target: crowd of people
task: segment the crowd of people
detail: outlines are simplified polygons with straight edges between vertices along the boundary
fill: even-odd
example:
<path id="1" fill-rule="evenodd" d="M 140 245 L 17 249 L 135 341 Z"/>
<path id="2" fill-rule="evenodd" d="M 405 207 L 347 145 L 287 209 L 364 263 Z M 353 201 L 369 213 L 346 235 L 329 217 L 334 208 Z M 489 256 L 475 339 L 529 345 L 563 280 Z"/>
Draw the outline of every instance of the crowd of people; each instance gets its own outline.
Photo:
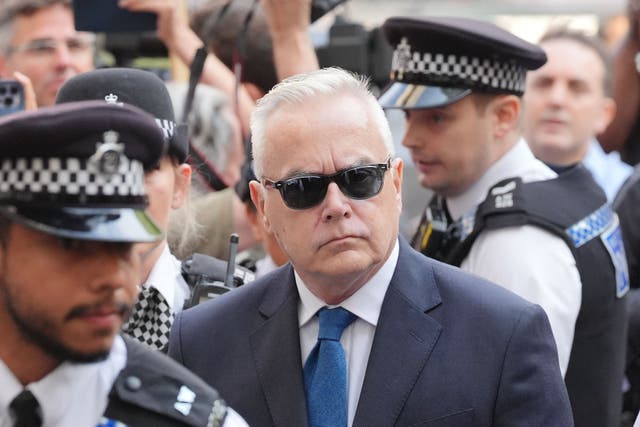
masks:
<path id="1" fill-rule="evenodd" d="M 5 0 L 0 7 L 0 78 L 18 80 L 24 89 L 24 110 L 0 117 L 0 426 L 190 425 L 195 426 L 520 426 L 640 426 L 640 298 L 638 209 L 640 166 L 634 155 L 640 88 L 637 53 L 640 6 L 628 1 L 629 30 L 612 53 L 596 37 L 565 28 L 550 28 L 535 45 L 485 20 L 456 17 L 388 17 L 380 29 L 391 49 L 389 85 L 375 95 L 367 78 L 337 67 L 321 68 L 309 34 L 312 0 L 207 0 L 191 6 L 176 0 L 118 0 L 123 10 L 156 14 L 156 34 L 172 60 L 191 71 L 191 81 L 164 81 L 153 72 L 129 67 L 96 67 L 101 37 L 75 29 L 72 0 Z M 420 185 L 431 192 L 411 237 L 401 233 L 405 161 L 398 156 L 385 110 L 402 110 L 407 122 L 401 141 L 410 154 Z"/>

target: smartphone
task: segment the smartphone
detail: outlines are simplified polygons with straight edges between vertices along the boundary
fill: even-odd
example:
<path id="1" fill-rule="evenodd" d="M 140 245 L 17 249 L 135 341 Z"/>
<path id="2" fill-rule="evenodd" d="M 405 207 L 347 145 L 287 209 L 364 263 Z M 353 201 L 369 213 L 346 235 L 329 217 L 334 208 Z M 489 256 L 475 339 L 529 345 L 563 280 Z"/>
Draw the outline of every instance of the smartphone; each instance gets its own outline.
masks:
<path id="1" fill-rule="evenodd" d="M 345 0 L 312 0 L 311 11 L 311 22 L 313 22 L 320 18 L 333 9 L 337 6 L 347 1 Z"/>
<path id="2" fill-rule="evenodd" d="M 0 116 L 14 113 L 25 109 L 25 103 L 24 90 L 22 85 L 19 81 L 12 79 L 0 79 Z"/>
<path id="3" fill-rule="evenodd" d="M 138 12 L 132 12 L 118 6 L 118 0 L 73 0 L 72 4 L 74 15 L 75 25 L 76 31 L 101 32 L 129 32 L 152 31 L 156 31 L 156 16 L 154 13 Z"/>

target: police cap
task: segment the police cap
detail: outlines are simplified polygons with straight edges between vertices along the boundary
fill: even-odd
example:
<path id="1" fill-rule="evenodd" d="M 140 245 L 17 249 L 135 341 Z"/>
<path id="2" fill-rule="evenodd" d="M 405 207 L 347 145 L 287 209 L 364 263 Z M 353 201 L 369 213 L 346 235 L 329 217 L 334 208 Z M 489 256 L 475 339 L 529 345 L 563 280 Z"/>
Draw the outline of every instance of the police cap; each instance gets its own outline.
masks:
<path id="1" fill-rule="evenodd" d="M 147 205 L 145 189 L 144 170 L 157 166 L 166 143 L 162 132 L 151 116 L 139 109 L 129 106 L 118 107 L 101 102 L 90 101 L 57 106 L 6 116 L 0 120 L 0 214 L 42 232 L 72 239 L 121 242 L 152 242 L 162 237 L 162 232 L 144 212 Z"/>
<path id="2" fill-rule="evenodd" d="M 543 50 L 488 22 L 456 17 L 434 17 L 424 18 L 394 17 L 386 20 L 382 27 L 386 37 L 394 49 L 391 70 L 391 83 L 378 100 L 383 108 L 397 108 L 408 109 L 444 106 L 457 101 L 473 92 L 522 95 L 524 91 L 526 72 L 541 67 L 547 60 Z"/>
<path id="3" fill-rule="evenodd" d="M 88 100 L 100 100 L 117 105 L 128 104 L 133 105 L 153 115 L 169 142 L 168 153 L 182 163 L 186 160 L 188 153 L 188 128 L 186 124 L 177 125 L 171 98 L 163 81 L 153 73 L 142 70 L 130 68 L 105 68 L 91 71 L 77 75 L 68 80 L 60 89 L 57 95 L 56 104 Z"/>

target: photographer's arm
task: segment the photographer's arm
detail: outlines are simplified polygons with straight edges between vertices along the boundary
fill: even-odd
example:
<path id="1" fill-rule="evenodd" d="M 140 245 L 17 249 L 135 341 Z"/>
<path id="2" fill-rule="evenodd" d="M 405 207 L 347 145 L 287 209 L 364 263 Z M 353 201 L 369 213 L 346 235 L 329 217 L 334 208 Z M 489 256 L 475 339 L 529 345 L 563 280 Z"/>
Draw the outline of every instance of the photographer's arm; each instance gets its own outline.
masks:
<path id="1" fill-rule="evenodd" d="M 199 37 L 190 28 L 187 16 L 180 12 L 180 7 L 184 7 L 183 1 L 167 0 L 120 0 L 119 5 L 131 11 L 142 11 L 156 13 L 158 17 L 157 24 L 158 28 L 157 33 L 170 52 L 176 56 L 188 66 L 191 64 L 196 52 L 203 44 Z M 236 99 L 236 82 L 234 74 L 213 54 L 209 53 L 202 72 L 201 82 L 215 87 L 226 93 L 232 101 Z M 255 106 L 254 102 L 246 91 L 240 86 L 237 97 L 238 101 L 237 109 L 242 127 L 243 135 L 249 135 L 249 118 Z"/>
<path id="2" fill-rule="evenodd" d="M 312 71 L 319 68 L 317 57 L 308 32 L 310 23 L 311 7 L 311 0 L 260 0 L 262 5 L 272 38 L 274 59 L 278 76 L 280 80 L 295 74 Z"/>

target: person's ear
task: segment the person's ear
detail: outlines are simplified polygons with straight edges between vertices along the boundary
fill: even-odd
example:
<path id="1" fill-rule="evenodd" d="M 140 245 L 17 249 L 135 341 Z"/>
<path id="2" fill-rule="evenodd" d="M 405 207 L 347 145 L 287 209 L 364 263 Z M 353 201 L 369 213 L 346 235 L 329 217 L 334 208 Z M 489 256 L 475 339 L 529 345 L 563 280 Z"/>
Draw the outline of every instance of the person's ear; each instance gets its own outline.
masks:
<path id="1" fill-rule="evenodd" d="M 516 129 L 518 125 L 521 107 L 520 99 L 514 95 L 503 95 L 495 98 L 491 101 L 487 107 L 494 118 L 493 125 L 493 130 L 494 138 L 499 139 L 503 139 L 507 134 Z"/>
<path id="2" fill-rule="evenodd" d="M 398 203 L 399 210 L 403 209 L 402 208 L 402 190 L 403 168 L 403 163 L 402 159 L 398 157 L 391 161 L 391 175 L 393 179 L 393 182 L 396 193 L 396 199 Z"/>
<path id="3" fill-rule="evenodd" d="M 245 213 L 253 235 L 258 242 L 263 241 L 263 228 L 260 223 L 261 219 L 259 216 L 259 212 L 251 205 L 252 201 L 250 202 L 245 202 Z"/>
<path id="4" fill-rule="evenodd" d="M 604 132 L 613 119 L 615 115 L 617 110 L 617 106 L 613 98 L 606 97 L 603 101 L 602 111 L 595 123 L 595 134 L 598 135 Z"/>
<path id="5" fill-rule="evenodd" d="M 173 195 L 171 206 L 174 209 L 180 208 L 187 198 L 188 197 L 192 171 L 191 167 L 188 164 L 184 163 L 179 165 L 175 168 L 175 179 Z"/>
<path id="6" fill-rule="evenodd" d="M 256 207 L 257 211 L 258 220 L 262 220 L 266 231 L 271 232 L 271 228 L 270 223 L 267 218 L 265 214 L 265 208 L 264 193 L 262 185 L 257 180 L 252 180 L 249 184 L 251 198 L 253 202 Z"/>

